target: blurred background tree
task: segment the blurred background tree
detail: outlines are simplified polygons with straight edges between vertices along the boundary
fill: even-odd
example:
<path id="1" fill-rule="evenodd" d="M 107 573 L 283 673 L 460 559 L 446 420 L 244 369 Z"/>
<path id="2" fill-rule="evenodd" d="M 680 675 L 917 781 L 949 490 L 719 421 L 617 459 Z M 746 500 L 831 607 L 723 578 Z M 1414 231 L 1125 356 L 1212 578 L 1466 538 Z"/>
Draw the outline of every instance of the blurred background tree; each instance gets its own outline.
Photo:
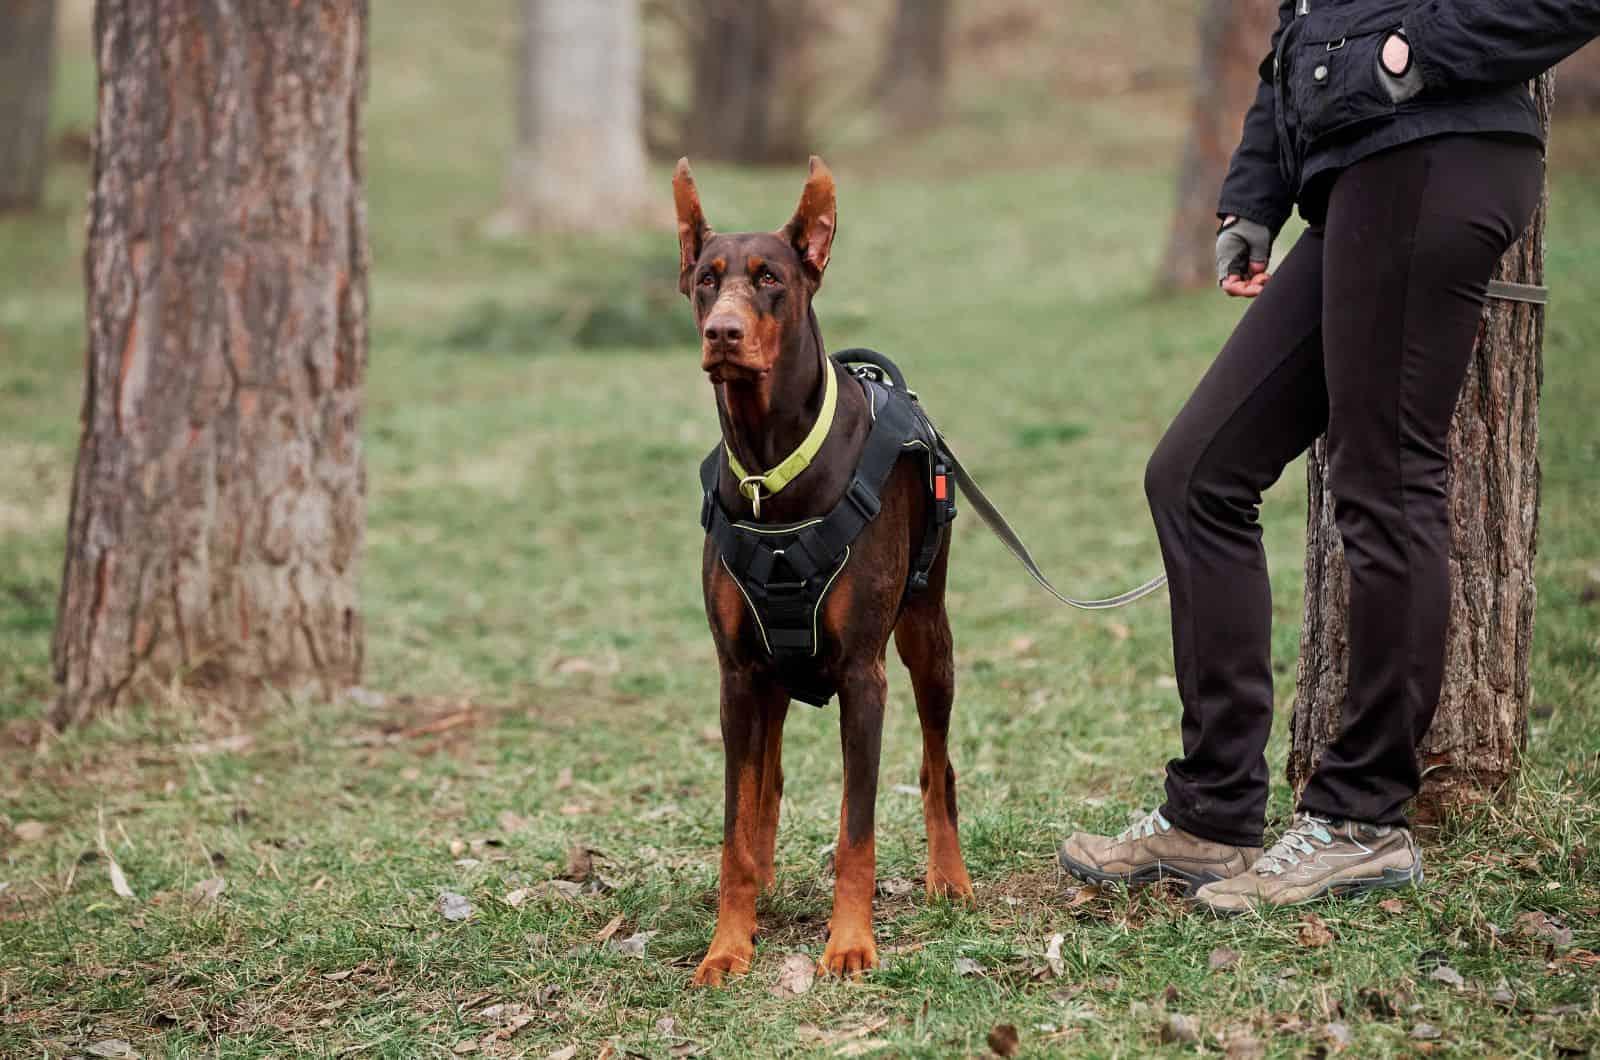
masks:
<path id="1" fill-rule="evenodd" d="M 1600 42 L 1589 46 L 1571 57 L 1557 69 L 1554 90 L 1554 107 L 1558 114 L 1569 116 L 1600 113 Z"/>
<path id="2" fill-rule="evenodd" d="M 55 0 L 0 0 L 0 211 L 32 209 L 40 202 L 47 168 L 50 103 L 55 50 Z"/>
<path id="3" fill-rule="evenodd" d="M 806 159 L 813 149 L 813 109 L 820 86 L 806 83 L 811 49 L 818 39 L 820 14 L 814 0 L 692 0 L 682 24 L 687 28 L 692 66 L 692 91 L 683 131 L 684 152 L 696 157 L 746 163 L 774 163 Z"/>
<path id="4" fill-rule="evenodd" d="M 129 701 L 162 702 L 174 690 L 197 691 L 237 706 L 307 686 L 332 695 L 358 680 L 365 649 L 357 586 L 365 516 L 365 473 L 360 423 L 367 350 L 367 251 L 361 126 L 367 67 L 367 4 L 362 0 L 215 7 L 206 0 L 99 0 L 93 27 L 98 84 L 86 255 L 88 348 L 82 422 L 53 652 L 59 695 L 51 719 L 60 727 Z"/>
<path id="5" fill-rule="evenodd" d="M 947 80 L 952 12 L 952 0 L 898 0 L 892 30 L 884 53 L 878 81 L 878 99 L 893 129 L 903 132 L 919 131 L 936 125 L 942 117 Z"/>
<path id="6" fill-rule="evenodd" d="M 499 230 L 551 229 L 589 231 L 636 227 L 657 202 L 648 192 L 642 122 L 641 66 L 643 59 L 638 0 L 520 0 L 521 38 L 516 84 L 517 143 L 511 165 L 506 208 L 493 226 Z"/>
<path id="7" fill-rule="evenodd" d="M 1242 131 L 1243 119 L 1261 84 L 1258 69 L 1277 23 L 1278 0 L 1209 0 L 1200 17 L 1198 54 L 1194 76 L 1194 92 L 1189 129 L 1178 173 L 1176 210 L 1157 281 L 1158 290 L 1169 293 L 1216 285 L 1213 256 L 1218 220 L 1216 212 L 1222 182 Z"/>

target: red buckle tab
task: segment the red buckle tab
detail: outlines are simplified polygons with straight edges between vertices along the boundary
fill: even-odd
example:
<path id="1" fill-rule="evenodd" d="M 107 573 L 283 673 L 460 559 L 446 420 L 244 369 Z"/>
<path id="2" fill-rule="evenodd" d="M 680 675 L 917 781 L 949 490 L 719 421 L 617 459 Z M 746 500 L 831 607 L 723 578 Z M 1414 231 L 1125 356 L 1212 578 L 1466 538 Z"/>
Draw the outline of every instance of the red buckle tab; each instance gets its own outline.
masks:
<path id="1" fill-rule="evenodd" d="M 934 481 L 934 495 L 936 500 L 940 501 L 944 501 L 948 499 L 948 494 L 947 475 L 940 474 L 935 476 Z"/>

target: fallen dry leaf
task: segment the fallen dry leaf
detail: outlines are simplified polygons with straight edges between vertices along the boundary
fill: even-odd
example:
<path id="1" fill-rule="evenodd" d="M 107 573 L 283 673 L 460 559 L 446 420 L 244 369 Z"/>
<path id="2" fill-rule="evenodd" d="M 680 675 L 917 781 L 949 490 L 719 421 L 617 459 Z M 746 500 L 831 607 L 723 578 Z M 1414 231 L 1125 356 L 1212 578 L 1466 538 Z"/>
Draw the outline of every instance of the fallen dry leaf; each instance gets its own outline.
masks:
<path id="1" fill-rule="evenodd" d="M 115 894 L 126 899 L 135 899 L 136 897 L 130 886 L 120 865 L 110 854 L 105 853 L 111 885 Z"/>
<path id="2" fill-rule="evenodd" d="M 1438 1039 L 1442 1035 L 1438 1028 L 1430 1024 L 1423 1022 L 1415 1025 L 1410 1034 L 1411 1038 L 1422 1041 Z"/>
<path id="3" fill-rule="evenodd" d="M 1016 1056 L 1020 1047 L 1020 1038 L 1016 1027 L 1011 1024 L 997 1024 L 988 1032 L 987 1042 L 991 1050 L 999 1056 L 1008 1058 Z"/>
<path id="4" fill-rule="evenodd" d="M 1338 1049 L 1348 1048 L 1352 1044 L 1353 1038 L 1349 1028 L 1344 1022 L 1329 1022 L 1323 1026 L 1324 1036 Z"/>
<path id="5" fill-rule="evenodd" d="M 1378 903 L 1378 907 L 1385 912 L 1394 915 L 1400 914 L 1404 911 L 1405 905 L 1403 901 L 1397 898 L 1391 898 L 1382 900 Z"/>
<path id="6" fill-rule="evenodd" d="M 1240 956 L 1238 951 L 1223 947 L 1217 947 L 1211 951 L 1208 960 L 1209 970 L 1216 971 L 1230 967 L 1238 963 Z"/>
<path id="7" fill-rule="evenodd" d="M 967 957 L 959 957 L 954 960 L 953 969 L 958 976 L 964 976 L 982 975 L 985 969 L 978 961 Z"/>
<path id="8" fill-rule="evenodd" d="M 583 844 L 574 844 L 569 847 L 564 878 L 577 882 L 587 881 L 593 874 L 594 869 L 593 860 L 593 852 Z"/>
<path id="9" fill-rule="evenodd" d="M 48 827 L 42 822 L 35 820 L 24 820 L 13 826 L 12 831 L 18 840 L 24 842 L 34 842 L 42 839 L 48 834 Z"/>
<path id="10" fill-rule="evenodd" d="M 1300 924 L 1297 931 L 1297 940 L 1301 946 L 1310 947 L 1319 947 L 1331 943 L 1334 937 L 1332 932 L 1318 915 L 1311 913 Z"/>
<path id="11" fill-rule="evenodd" d="M 1199 1040 L 1197 1023 L 1190 1017 L 1173 1012 L 1160 1029 L 1160 1040 L 1164 1043 L 1193 1043 Z"/>
<path id="12" fill-rule="evenodd" d="M 583 890 L 583 885 L 573 881 L 563 879 L 547 880 L 537 890 L 547 895 L 573 900 L 581 897 Z"/>
<path id="13" fill-rule="evenodd" d="M 1073 909 L 1086 905 L 1102 896 L 1103 892 L 1099 886 L 1093 884 L 1075 888 L 1066 903 L 1066 908 Z"/>
<path id="14" fill-rule="evenodd" d="M 629 955 L 642 957 L 645 953 L 646 943 L 659 932 L 655 931 L 640 932 L 621 940 L 613 939 L 611 944 L 618 952 Z"/>
<path id="15" fill-rule="evenodd" d="M 342 970 L 325 973 L 322 978 L 329 981 L 342 981 L 349 978 L 353 973 L 353 969 Z"/>
<path id="16" fill-rule="evenodd" d="M 458 1055 L 464 1055 L 474 1053 L 479 1050 L 479 1044 L 476 1039 L 468 1038 L 456 1043 L 452 1050 L 452 1052 Z"/>
<path id="17" fill-rule="evenodd" d="M 135 1058 L 139 1056 L 128 1042 L 120 1039 L 103 1039 L 86 1046 L 84 1051 L 93 1056 L 105 1058 Z"/>
<path id="18" fill-rule="evenodd" d="M 886 878 L 877 883 L 879 893 L 887 897 L 902 897 L 912 894 L 916 889 L 916 885 L 910 880 L 902 878 Z"/>
<path id="19" fill-rule="evenodd" d="M 816 963 L 812 958 L 804 954 L 790 954 L 785 959 L 780 969 L 776 983 L 772 989 L 772 994 L 779 997 L 791 997 L 805 994 L 812 987 L 816 972 Z"/>
<path id="20" fill-rule="evenodd" d="M 519 908 L 534 892 L 528 888 L 517 888 L 505 894 L 502 900 L 507 905 L 513 908 Z"/>
<path id="21" fill-rule="evenodd" d="M 192 889 L 191 894 L 196 901 L 209 901 L 217 899 L 226 888 L 226 879 L 219 877 L 215 877 L 198 882 Z"/>
<path id="22" fill-rule="evenodd" d="M 1046 950 L 1046 961 L 1052 975 L 1057 978 L 1061 978 L 1065 973 L 1064 961 L 1061 953 L 1065 935 L 1056 932 L 1049 939 Z"/>
<path id="23" fill-rule="evenodd" d="M 1448 965 L 1442 964 L 1432 970 L 1429 979 L 1447 984 L 1459 990 L 1465 986 L 1465 980 L 1458 971 Z"/>
<path id="24" fill-rule="evenodd" d="M 1247 1029 L 1242 1029 L 1230 1035 L 1224 1043 L 1224 1052 L 1228 1060 L 1261 1060 L 1266 1054 L 1265 1044 Z"/>
<path id="25" fill-rule="evenodd" d="M 1517 932 L 1529 938 L 1542 939 L 1558 947 L 1570 946 L 1573 941 L 1573 930 L 1560 919 L 1538 911 L 1521 913 L 1515 920 Z"/>
<path id="26" fill-rule="evenodd" d="M 439 896 L 437 903 L 438 912 L 446 919 L 455 922 L 464 921 L 473 916 L 475 909 L 469 900 L 464 896 L 448 891 L 442 891 Z"/>
<path id="27" fill-rule="evenodd" d="M 528 825 L 527 819 L 508 809 L 500 812 L 497 818 L 497 824 L 502 831 L 508 834 L 516 834 L 522 832 Z"/>
<path id="28" fill-rule="evenodd" d="M 623 916 L 617 915 L 603 928 L 596 935 L 594 940 L 598 943 L 604 943 L 610 939 L 619 930 L 623 923 Z"/>
<path id="29" fill-rule="evenodd" d="M 574 1044 L 546 1055 L 545 1060 L 570 1060 L 577 1055 L 578 1047 Z"/>

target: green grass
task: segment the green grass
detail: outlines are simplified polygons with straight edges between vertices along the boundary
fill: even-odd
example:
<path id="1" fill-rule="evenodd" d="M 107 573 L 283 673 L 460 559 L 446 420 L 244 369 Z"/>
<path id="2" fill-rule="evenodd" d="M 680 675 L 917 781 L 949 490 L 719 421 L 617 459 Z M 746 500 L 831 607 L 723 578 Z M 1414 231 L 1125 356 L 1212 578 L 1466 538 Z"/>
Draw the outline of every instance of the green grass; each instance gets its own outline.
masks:
<path id="1" fill-rule="evenodd" d="M 770 993 L 785 954 L 820 955 L 829 899 L 820 864 L 837 827 L 839 768 L 834 712 L 794 708 L 776 892 L 765 900 L 754 972 L 722 993 L 686 989 L 712 928 L 722 806 L 714 666 L 698 593 L 695 465 L 717 430 L 694 350 L 651 310 L 650 283 L 673 284 L 671 227 L 603 241 L 485 242 L 480 227 L 498 203 L 509 117 L 481 101 L 505 98 L 508 15 L 409 3 L 377 13 L 370 129 L 375 315 L 366 425 L 371 488 L 364 590 L 372 702 L 286 702 L 257 722 L 181 704 L 140 707 L 33 748 L 52 685 L 48 656 L 82 381 L 81 164 L 57 165 L 44 214 L 0 221 L 0 1056 L 76 1054 L 96 1039 L 123 1038 L 146 1054 L 437 1056 L 495 1029 L 478 1014 L 493 1004 L 527 1005 L 528 1024 L 492 1049 L 536 1058 L 565 1047 L 663 1057 L 691 1042 L 710 1055 L 974 1055 L 996 1023 L 1016 1025 L 1025 1055 L 1214 1052 L 1247 1035 L 1276 1057 L 1333 1047 L 1324 1026 L 1343 1023 L 1354 1055 L 1543 1056 L 1596 1048 L 1600 760 L 1600 372 L 1600 303 L 1588 296 L 1600 258 L 1600 183 L 1556 155 L 1553 206 L 1535 713 L 1519 799 L 1426 837 L 1430 885 L 1392 912 L 1372 901 L 1317 909 L 1333 941 L 1302 945 L 1302 912 L 1215 923 L 1160 891 L 1075 902 L 1052 866 L 1057 837 L 1074 827 L 1116 828 L 1159 797 L 1162 762 L 1176 750 L 1178 708 L 1163 606 L 1150 602 L 1108 619 L 1058 611 L 969 516 L 958 521 L 950 591 L 961 681 L 952 740 L 977 909 L 880 899 L 881 971 L 784 1000 Z M 924 141 L 878 147 L 841 119 L 842 232 L 819 308 L 830 346 L 871 345 L 900 359 L 934 415 L 1052 571 L 1092 593 L 1140 581 L 1159 565 L 1139 486 L 1144 460 L 1240 312 L 1214 294 L 1162 303 L 1147 296 L 1162 239 L 1183 102 L 1172 83 L 1081 103 L 1077 81 L 965 74 L 953 126 Z M 922 871 L 917 729 L 906 680 L 894 669 L 879 807 L 880 878 L 913 879 Z M 1272 493 L 1262 518 L 1273 563 L 1280 703 L 1287 713 L 1298 634 L 1305 489 L 1298 465 Z M 699 181 L 715 226 L 772 228 L 792 209 L 801 174 L 699 166 Z M 594 341 L 549 327 L 544 309 L 575 292 L 638 311 L 644 332 Z M 82 129 L 93 102 L 86 57 L 65 57 L 58 125 Z M 594 848 L 600 883 L 571 899 L 540 886 L 564 873 L 572 846 Z M 1557 915 L 1574 934 L 1560 947 L 1516 930 L 1527 912 Z M 98 842 L 100 823 L 138 899 L 116 898 Z M 453 924 L 434 909 L 444 889 L 469 897 L 476 915 Z M 617 939 L 652 932 L 640 957 L 595 939 L 618 916 Z M 1174 1012 L 1197 1022 L 1200 1044 L 1160 1041 Z M 1052 934 L 1063 934 L 1064 977 L 1040 977 Z M 1428 976 L 1443 961 L 1469 981 L 1459 991 Z M 192 889 L 219 876 L 227 889 L 208 901 Z M 1286 716 L 1269 752 L 1281 776 Z M 1207 959 L 1219 947 L 1240 957 L 1214 972 Z M 1419 1022 L 1440 1029 L 1433 1043 L 1408 1037 Z"/>

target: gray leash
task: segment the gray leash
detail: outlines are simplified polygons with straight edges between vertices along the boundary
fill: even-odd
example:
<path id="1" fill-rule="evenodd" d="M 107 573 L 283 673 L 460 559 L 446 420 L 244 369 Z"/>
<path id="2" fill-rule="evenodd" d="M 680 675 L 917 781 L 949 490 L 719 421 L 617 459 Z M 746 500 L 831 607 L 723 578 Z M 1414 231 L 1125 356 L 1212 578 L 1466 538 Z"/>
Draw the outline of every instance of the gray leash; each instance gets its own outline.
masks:
<path id="1" fill-rule="evenodd" d="M 1080 610 L 1097 611 L 1117 609 L 1147 597 L 1165 586 L 1168 580 L 1163 573 L 1139 586 L 1112 597 L 1092 600 L 1075 598 L 1058 591 L 1032 557 L 1026 545 L 960 462 L 947 440 L 940 434 L 939 442 L 949 459 L 952 473 L 961 491 L 980 519 L 1008 549 L 1038 584 L 1061 603 Z M 1494 280 L 1489 283 L 1487 294 L 1489 298 L 1542 306 L 1549 304 L 1549 291 L 1547 287 Z"/>
<path id="2" fill-rule="evenodd" d="M 1159 576 L 1131 590 L 1109 598 L 1093 600 L 1079 599 L 1063 594 L 1054 587 L 1035 561 L 1024 543 L 957 458 L 946 439 L 940 436 L 939 443 L 950 462 L 950 469 L 957 484 L 968 503 L 981 520 L 1011 552 L 1038 584 L 1063 604 L 1080 610 L 1099 611 L 1120 608 L 1150 595 L 1166 585 L 1166 575 Z"/>
<path id="3" fill-rule="evenodd" d="M 1542 306 L 1549 305 L 1549 289 L 1543 286 L 1522 284 L 1496 280 L 1492 280 L 1488 285 L 1487 295 L 1489 298 Z"/>

